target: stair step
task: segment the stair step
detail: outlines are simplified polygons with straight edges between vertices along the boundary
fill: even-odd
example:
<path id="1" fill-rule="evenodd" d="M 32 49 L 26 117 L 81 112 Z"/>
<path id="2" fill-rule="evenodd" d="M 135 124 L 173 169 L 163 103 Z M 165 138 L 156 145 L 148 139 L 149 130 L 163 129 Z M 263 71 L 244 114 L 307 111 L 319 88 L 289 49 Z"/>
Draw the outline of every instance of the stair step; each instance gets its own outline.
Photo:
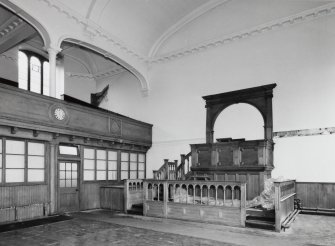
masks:
<path id="1" fill-rule="evenodd" d="M 143 215 L 143 210 L 138 210 L 130 209 L 132 210 L 127 210 L 128 215 L 129 214 L 138 215 Z"/>
<path id="2" fill-rule="evenodd" d="M 246 227 L 256 228 L 263 229 L 271 230 L 275 230 L 275 223 L 270 221 L 251 220 L 249 220 L 247 219 L 245 223 Z"/>
<path id="3" fill-rule="evenodd" d="M 132 209 L 136 209 L 136 208 L 144 210 L 143 209 L 143 203 L 139 203 L 141 204 L 134 204 L 132 205 Z"/>
<path id="4" fill-rule="evenodd" d="M 261 221 L 272 222 L 274 223 L 275 221 L 275 219 L 276 218 L 272 217 L 256 216 L 247 214 L 246 218 L 247 220 L 256 221 Z"/>

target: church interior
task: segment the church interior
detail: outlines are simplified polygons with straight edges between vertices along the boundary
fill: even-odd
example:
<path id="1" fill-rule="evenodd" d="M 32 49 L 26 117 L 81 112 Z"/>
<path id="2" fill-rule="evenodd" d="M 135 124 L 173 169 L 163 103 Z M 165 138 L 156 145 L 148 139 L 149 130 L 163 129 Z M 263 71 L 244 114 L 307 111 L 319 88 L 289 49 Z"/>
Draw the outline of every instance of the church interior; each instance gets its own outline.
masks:
<path id="1" fill-rule="evenodd" d="M 239 230 L 271 231 L 280 246 L 280 235 L 296 230 L 306 239 L 312 234 L 300 227 L 303 220 L 319 218 L 329 224 L 335 222 L 330 220 L 335 214 L 335 133 L 334 95 L 335 81 L 335 0 L 51 0 L 0 0 L 0 238 L 11 239 L 1 232 L 15 225 L 56 218 L 73 217 L 73 222 L 88 219 L 83 214 L 92 211 L 102 218 L 109 217 L 108 213 L 118 214 L 114 225 L 125 226 L 130 215 L 149 224 L 149 219 L 164 219 L 178 227 L 199 223 L 211 235 L 210 229 L 220 225 L 232 234 Z M 202 245 L 216 245 L 218 238 L 204 235 Z M 320 237 L 320 244 L 333 245 L 335 238 Z M 263 239 L 253 238 L 255 244 L 268 241 L 269 233 Z M 184 243 L 175 245 L 194 245 L 192 239 Z M 220 241 L 227 243 L 236 243 L 231 235 L 232 241 Z M 249 235 L 255 231 L 245 231 Z"/>

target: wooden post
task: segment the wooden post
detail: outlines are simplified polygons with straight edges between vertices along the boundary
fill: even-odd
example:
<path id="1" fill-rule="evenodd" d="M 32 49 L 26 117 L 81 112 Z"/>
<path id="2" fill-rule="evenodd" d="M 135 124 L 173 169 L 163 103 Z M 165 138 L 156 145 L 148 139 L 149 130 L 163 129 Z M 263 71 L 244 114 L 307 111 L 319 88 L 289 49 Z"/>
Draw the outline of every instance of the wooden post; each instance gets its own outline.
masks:
<path id="1" fill-rule="evenodd" d="M 124 182 L 124 213 L 127 214 L 128 207 L 128 203 L 129 187 L 129 183 L 127 179 L 125 179 Z"/>
<path id="2" fill-rule="evenodd" d="M 176 180 L 177 178 L 177 170 L 178 164 L 178 160 L 175 160 L 174 174 L 174 175 L 173 179 Z"/>
<path id="3" fill-rule="evenodd" d="M 56 175 L 58 168 L 56 168 L 57 164 L 57 145 L 53 143 L 51 143 L 50 146 L 50 160 L 49 164 L 50 170 L 50 214 L 55 214 L 57 209 L 57 200 L 58 202 L 57 195 L 57 182 L 56 177 L 58 177 L 58 175 Z"/>
<path id="4" fill-rule="evenodd" d="M 281 202 L 280 204 L 281 195 L 280 182 L 274 182 L 275 188 L 275 199 L 274 203 L 275 207 L 275 230 L 278 232 L 282 231 L 281 230 L 281 215 L 280 208 Z"/>
<path id="5" fill-rule="evenodd" d="M 168 159 L 164 159 L 164 163 L 165 169 L 164 167 L 165 171 L 165 177 L 162 179 L 169 179 L 169 170 Z"/>
<path id="6" fill-rule="evenodd" d="M 164 181 L 163 187 L 164 193 L 162 194 L 164 194 L 163 198 L 164 206 L 164 217 L 167 218 L 168 214 L 168 208 L 167 204 L 168 200 L 168 181 Z"/>
<path id="7" fill-rule="evenodd" d="M 144 190 L 143 194 L 144 198 L 143 196 L 143 215 L 146 216 L 147 214 L 147 208 L 148 192 L 148 184 L 145 180 L 143 183 L 143 190 L 144 188 L 143 192 Z"/>
<path id="8" fill-rule="evenodd" d="M 241 191 L 240 203 L 241 215 L 241 226 L 245 227 L 246 213 L 246 183 L 241 183 L 240 191 Z"/>

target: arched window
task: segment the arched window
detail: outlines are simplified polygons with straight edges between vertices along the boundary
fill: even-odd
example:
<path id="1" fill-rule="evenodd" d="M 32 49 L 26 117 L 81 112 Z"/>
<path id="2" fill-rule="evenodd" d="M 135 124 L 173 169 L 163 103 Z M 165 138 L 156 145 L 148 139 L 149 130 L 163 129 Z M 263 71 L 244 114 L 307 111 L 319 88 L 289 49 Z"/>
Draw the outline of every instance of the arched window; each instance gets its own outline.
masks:
<path id="1" fill-rule="evenodd" d="M 47 59 L 35 53 L 28 51 L 22 50 L 24 51 L 19 51 L 18 68 L 19 66 L 19 88 L 31 91 L 37 93 L 49 96 L 49 63 Z"/>

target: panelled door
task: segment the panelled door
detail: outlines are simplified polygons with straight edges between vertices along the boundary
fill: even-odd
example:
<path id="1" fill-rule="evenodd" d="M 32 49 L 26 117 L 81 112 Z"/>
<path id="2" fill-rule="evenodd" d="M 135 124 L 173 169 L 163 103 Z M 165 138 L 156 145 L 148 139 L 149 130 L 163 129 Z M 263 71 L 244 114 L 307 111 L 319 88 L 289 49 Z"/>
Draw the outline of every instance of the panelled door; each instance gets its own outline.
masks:
<path id="1" fill-rule="evenodd" d="M 58 170 L 59 170 L 58 180 L 59 192 L 59 211 L 62 212 L 79 211 L 79 163 L 74 161 L 60 161 Z"/>

